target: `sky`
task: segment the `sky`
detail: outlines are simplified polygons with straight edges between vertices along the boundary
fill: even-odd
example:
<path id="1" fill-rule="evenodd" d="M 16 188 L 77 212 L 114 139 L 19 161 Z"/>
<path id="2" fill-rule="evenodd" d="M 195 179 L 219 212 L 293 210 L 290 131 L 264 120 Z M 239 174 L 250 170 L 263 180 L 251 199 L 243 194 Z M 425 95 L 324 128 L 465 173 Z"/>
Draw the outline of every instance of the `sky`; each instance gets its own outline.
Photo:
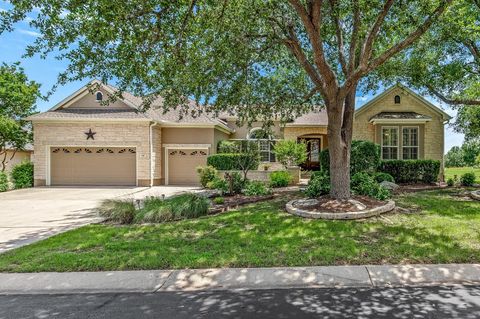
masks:
<path id="1" fill-rule="evenodd" d="M 9 63 L 20 62 L 30 80 L 33 80 L 41 84 L 41 90 L 43 95 L 47 94 L 56 82 L 58 74 L 66 69 L 68 61 L 55 59 L 53 54 L 44 59 L 37 56 L 30 58 L 22 58 L 27 46 L 33 42 L 40 34 L 29 26 L 30 17 L 23 21 L 18 23 L 14 31 L 12 32 L 0 35 L 0 63 Z M 36 108 L 40 111 L 46 111 L 84 85 L 91 79 L 85 79 L 85 81 L 79 82 L 71 82 L 63 86 L 59 86 L 55 92 L 51 95 L 47 101 L 38 100 Z M 453 146 L 459 146 L 463 143 L 464 135 L 453 131 L 451 127 L 447 125 L 445 135 L 445 153 Z M 369 94 L 361 96 L 357 96 L 356 103 L 357 108 L 369 101 L 375 95 L 382 92 L 370 92 Z M 430 97 L 425 97 L 432 103 L 440 107 L 453 117 L 456 117 L 456 111 L 434 99 Z M 4 1 L 0 0 L 0 11 L 8 9 L 8 4 Z"/>

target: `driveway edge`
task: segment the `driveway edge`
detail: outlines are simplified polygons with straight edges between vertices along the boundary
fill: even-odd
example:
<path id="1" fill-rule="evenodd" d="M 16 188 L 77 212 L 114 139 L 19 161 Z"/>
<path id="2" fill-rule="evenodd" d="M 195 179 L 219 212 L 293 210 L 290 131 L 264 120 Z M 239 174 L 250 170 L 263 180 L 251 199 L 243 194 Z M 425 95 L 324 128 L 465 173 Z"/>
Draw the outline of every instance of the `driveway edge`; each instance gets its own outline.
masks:
<path id="1" fill-rule="evenodd" d="M 248 290 L 271 289 L 318 288 L 343 288 L 347 287 L 364 288 L 403 286 L 417 286 L 467 284 L 480 284 L 480 264 L 440 264 L 436 265 L 374 265 L 352 266 L 290 267 L 264 268 L 237 268 L 135 271 L 49 273 L 0 273 L 0 294 L 67 294 L 90 293 L 132 292 L 148 293 L 217 290 Z"/>

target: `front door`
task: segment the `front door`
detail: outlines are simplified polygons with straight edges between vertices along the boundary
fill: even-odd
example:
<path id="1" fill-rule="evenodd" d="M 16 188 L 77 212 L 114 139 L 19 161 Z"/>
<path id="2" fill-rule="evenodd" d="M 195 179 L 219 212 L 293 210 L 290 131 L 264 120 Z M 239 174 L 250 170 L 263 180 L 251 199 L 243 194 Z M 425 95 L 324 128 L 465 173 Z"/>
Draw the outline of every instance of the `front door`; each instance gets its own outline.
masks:
<path id="1" fill-rule="evenodd" d="M 304 164 L 301 165 L 302 168 L 306 170 L 319 170 L 320 168 L 320 160 L 321 142 L 321 138 L 300 138 L 299 141 L 305 143 L 307 147 L 307 159 Z"/>

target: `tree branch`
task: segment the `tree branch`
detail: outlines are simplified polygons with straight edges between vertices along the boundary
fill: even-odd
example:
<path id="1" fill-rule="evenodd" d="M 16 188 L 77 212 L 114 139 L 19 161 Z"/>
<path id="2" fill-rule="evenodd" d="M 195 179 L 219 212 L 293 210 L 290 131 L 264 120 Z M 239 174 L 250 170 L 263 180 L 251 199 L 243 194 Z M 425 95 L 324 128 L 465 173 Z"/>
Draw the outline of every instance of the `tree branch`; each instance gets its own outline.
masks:
<path id="1" fill-rule="evenodd" d="M 358 0 L 353 0 L 353 12 L 354 10 L 353 25 L 352 36 L 350 44 L 349 53 L 348 73 L 347 77 L 354 70 L 357 65 L 356 56 L 358 38 L 360 26 L 361 26 L 360 11 Z"/>
<path id="2" fill-rule="evenodd" d="M 332 19 L 335 23 L 336 33 L 338 51 L 339 57 L 339 61 L 343 72 L 345 76 L 348 76 L 348 72 L 345 54 L 344 53 L 344 42 L 343 37 L 340 20 L 339 17 L 338 12 L 336 12 L 337 1 L 335 0 L 330 0 L 331 13 Z"/>
<path id="3" fill-rule="evenodd" d="M 314 60 L 317 67 L 319 69 L 320 77 L 322 81 L 322 92 L 326 92 L 329 91 L 330 98 L 338 88 L 337 78 L 326 60 L 324 52 L 321 34 L 321 22 L 322 24 L 321 8 L 324 0 L 310 0 L 315 2 L 311 6 L 312 9 L 311 16 L 307 11 L 303 5 L 301 4 L 299 0 L 289 0 L 289 2 L 296 11 L 302 22 L 307 32 L 307 35 L 311 43 L 314 56 Z"/>
<path id="4" fill-rule="evenodd" d="M 463 99 L 449 98 L 444 95 L 437 90 L 431 85 L 430 84 L 426 84 L 427 89 L 434 95 L 442 101 L 448 104 L 453 105 L 467 105 L 471 106 L 476 105 L 480 105 L 480 100 L 470 99 Z"/>
<path id="5" fill-rule="evenodd" d="M 360 67 L 366 67 L 369 59 L 370 59 L 373 47 L 374 42 L 378 35 L 378 33 L 390 9 L 393 4 L 394 0 L 387 0 L 384 5 L 376 20 L 371 29 L 368 33 L 362 48 L 360 55 Z"/>

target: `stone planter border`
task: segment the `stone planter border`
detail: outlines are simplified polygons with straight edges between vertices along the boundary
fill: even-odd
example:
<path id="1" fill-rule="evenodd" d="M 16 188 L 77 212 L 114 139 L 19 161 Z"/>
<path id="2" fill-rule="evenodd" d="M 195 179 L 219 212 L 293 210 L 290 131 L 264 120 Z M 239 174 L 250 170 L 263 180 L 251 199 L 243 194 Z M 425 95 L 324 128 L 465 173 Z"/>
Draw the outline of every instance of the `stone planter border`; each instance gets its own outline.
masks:
<path id="1" fill-rule="evenodd" d="M 323 212 L 314 212 L 299 208 L 293 206 L 297 200 L 292 200 L 286 204 L 286 210 L 290 213 L 302 217 L 316 219 L 341 220 L 347 220 L 367 218 L 379 215 L 386 212 L 392 211 L 395 207 L 395 202 L 391 200 L 387 201 L 385 205 L 362 211 L 350 212 L 337 213 Z"/>
<path id="2" fill-rule="evenodd" d="M 480 201 L 480 190 L 475 190 L 477 191 L 472 191 L 470 194 L 471 197 L 475 200 L 476 200 Z"/>

